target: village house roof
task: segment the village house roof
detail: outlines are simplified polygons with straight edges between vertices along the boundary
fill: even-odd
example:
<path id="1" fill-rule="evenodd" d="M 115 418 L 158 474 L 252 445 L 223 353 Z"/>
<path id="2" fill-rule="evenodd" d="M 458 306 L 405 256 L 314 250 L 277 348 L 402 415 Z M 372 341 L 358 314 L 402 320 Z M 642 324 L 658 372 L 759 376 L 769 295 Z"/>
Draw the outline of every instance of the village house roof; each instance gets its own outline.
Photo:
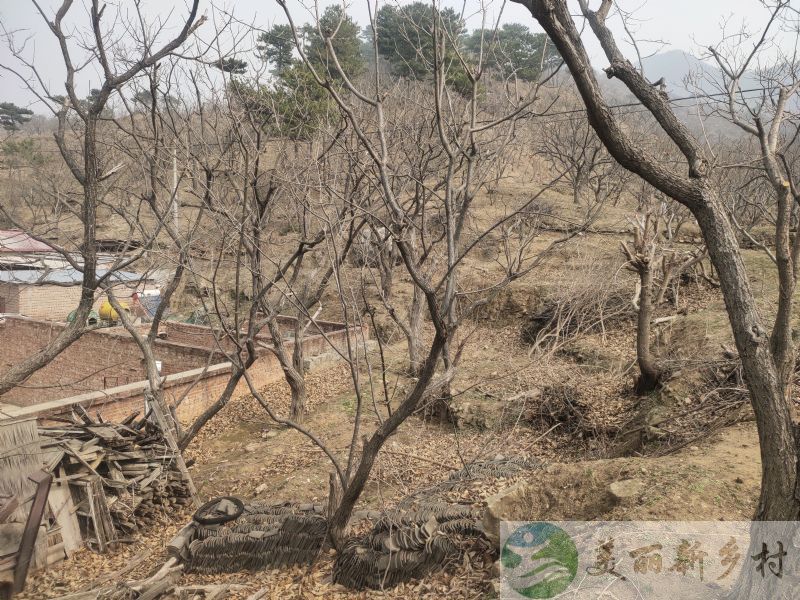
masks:
<path id="1" fill-rule="evenodd" d="M 23 231 L 13 229 L 11 230 L 0 230 L 0 253 L 30 253 L 53 252 L 53 248 L 47 244 L 36 240 Z"/>
<path id="2" fill-rule="evenodd" d="M 36 269 L 26 270 L 12 270 L 0 271 L 0 283 L 23 285 L 43 285 L 47 284 L 58 285 L 78 285 L 82 283 L 83 274 L 74 268 L 47 270 Z M 140 274 L 126 271 L 116 271 L 111 274 L 110 278 L 120 283 L 133 282 L 149 278 Z M 98 269 L 97 274 L 102 277 L 109 271 L 105 269 Z"/>

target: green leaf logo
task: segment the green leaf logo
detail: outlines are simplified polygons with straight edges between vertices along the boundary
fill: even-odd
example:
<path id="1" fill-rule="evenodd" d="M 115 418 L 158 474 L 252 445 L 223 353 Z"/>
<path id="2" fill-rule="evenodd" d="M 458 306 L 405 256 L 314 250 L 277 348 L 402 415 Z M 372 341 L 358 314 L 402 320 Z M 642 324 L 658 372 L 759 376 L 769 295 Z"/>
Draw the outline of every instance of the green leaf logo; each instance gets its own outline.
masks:
<path id="1" fill-rule="evenodd" d="M 577 572 L 578 558 L 577 548 L 571 538 L 560 528 L 549 523 L 535 522 L 520 527 L 513 532 L 506 541 L 501 552 L 501 561 L 504 571 L 504 577 L 511 588 L 523 597 L 541 599 L 551 598 L 561 593 L 571 584 Z"/>

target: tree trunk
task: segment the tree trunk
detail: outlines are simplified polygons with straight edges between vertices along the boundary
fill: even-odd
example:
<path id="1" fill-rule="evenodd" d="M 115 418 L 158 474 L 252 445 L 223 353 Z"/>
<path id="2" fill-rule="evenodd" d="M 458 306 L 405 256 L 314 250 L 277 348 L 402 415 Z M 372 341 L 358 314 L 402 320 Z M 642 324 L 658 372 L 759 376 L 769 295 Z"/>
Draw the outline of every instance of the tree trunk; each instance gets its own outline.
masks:
<path id="1" fill-rule="evenodd" d="M 305 376 L 305 365 L 303 340 L 307 323 L 306 318 L 301 312 L 298 312 L 294 330 L 294 342 L 292 356 L 292 369 L 286 373 L 288 382 L 292 393 L 292 399 L 290 409 L 290 419 L 298 423 L 303 422 L 307 414 Z"/>
<path id="2" fill-rule="evenodd" d="M 434 423 L 444 424 L 452 421 L 452 415 L 450 405 L 452 398 L 451 384 L 455 373 L 454 366 L 450 354 L 450 344 L 446 343 L 442 352 L 442 360 L 444 367 L 444 373 L 438 378 L 432 382 L 427 393 L 423 406 L 423 418 Z"/>
<path id="3" fill-rule="evenodd" d="M 653 302 L 654 306 L 659 306 L 664 302 L 667 291 L 674 275 L 675 268 L 671 261 L 664 267 L 663 277 L 654 301 Z M 677 308 L 677 299 L 674 299 L 675 308 Z"/>
<path id="4" fill-rule="evenodd" d="M 305 318 L 299 314 L 294 327 L 294 346 L 290 357 L 283 339 L 283 334 L 276 318 L 271 318 L 267 324 L 273 344 L 272 350 L 283 370 L 286 381 L 290 388 L 292 397 L 290 408 L 290 420 L 299 424 L 304 422 L 307 413 L 306 400 L 306 392 L 304 368 L 304 358 L 302 342 L 305 329 Z"/>
<path id="5" fill-rule="evenodd" d="M 575 206 L 580 205 L 580 201 L 582 184 L 582 177 L 579 172 L 577 176 L 573 186 L 573 202 Z"/>
<path id="6" fill-rule="evenodd" d="M 393 291 L 393 279 L 394 269 L 397 253 L 396 247 L 393 240 L 389 239 L 386 243 L 390 246 L 388 248 L 384 247 L 380 253 L 380 266 L 381 286 L 383 295 L 386 302 L 390 302 Z"/>
<path id="7" fill-rule="evenodd" d="M 660 383 L 662 372 L 656 365 L 650 351 L 650 337 L 652 314 L 652 273 L 650 264 L 643 262 L 637 266 L 640 279 L 640 287 L 636 343 L 637 357 L 640 372 L 635 391 L 640 396 L 648 394 L 656 389 Z"/>
<path id="8" fill-rule="evenodd" d="M 329 522 L 329 536 L 335 548 L 341 549 L 344 543 L 350 516 L 369 478 L 370 473 L 380 450 L 389 437 L 417 408 L 432 379 L 446 341 L 445 334 L 437 333 L 427 353 L 418 379 L 409 395 L 372 435 L 369 439 L 365 440 L 357 467 L 342 493 L 341 498 Z"/>
<path id="9" fill-rule="evenodd" d="M 423 323 L 424 295 L 416 285 L 413 291 L 412 303 L 409 312 L 409 330 L 408 337 L 409 371 L 410 375 L 415 377 L 419 375 L 423 365 L 422 343 Z"/>
<path id="10" fill-rule="evenodd" d="M 304 377 L 292 368 L 291 372 L 286 372 L 286 378 L 291 390 L 292 395 L 290 409 L 290 420 L 299 424 L 304 422 L 307 415 L 306 396 L 306 389 Z"/>
<path id="11" fill-rule="evenodd" d="M 779 280 L 778 307 L 770 341 L 770 346 L 780 381 L 788 402 L 790 402 L 795 363 L 795 352 L 792 331 L 793 298 L 796 285 L 795 269 L 792 243 L 789 229 L 794 202 L 787 187 L 781 184 L 776 191 L 778 197 L 777 206 L 775 253 Z"/>
<path id="12" fill-rule="evenodd" d="M 750 395 L 757 423 L 762 464 L 762 484 L 756 519 L 772 521 L 790 521 L 800 519 L 800 501 L 797 488 L 798 456 L 789 400 L 772 357 L 769 338 L 762 324 L 733 229 L 718 198 L 710 192 L 706 192 L 705 202 L 693 211 L 706 241 L 712 263 L 716 269 Z"/>

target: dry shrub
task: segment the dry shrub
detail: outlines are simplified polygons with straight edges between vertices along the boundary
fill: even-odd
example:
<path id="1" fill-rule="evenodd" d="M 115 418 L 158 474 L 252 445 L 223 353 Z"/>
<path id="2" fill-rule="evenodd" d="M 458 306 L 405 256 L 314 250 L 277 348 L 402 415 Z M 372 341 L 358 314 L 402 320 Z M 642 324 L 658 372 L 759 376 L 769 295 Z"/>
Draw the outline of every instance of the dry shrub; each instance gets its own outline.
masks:
<path id="1" fill-rule="evenodd" d="M 635 315 L 631 292 L 632 286 L 621 286 L 613 275 L 613 267 L 606 261 L 588 258 L 584 267 L 567 267 L 558 287 L 544 302 L 540 309 L 528 319 L 521 332 L 523 341 L 539 349 L 552 349 L 558 347 L 571 338 L 584 334 L 598 332 L 631 320 Z"/>
<path id="2" fill-rule="evenodd" d="M 620 385 L 618 378 L 608 374 L 588 378 L 575 378 L 549 385 L 543 389 L 541 400 L 528 414 L 528 421 L 547 427 L 559 425 L 561 433 L 571 433 L 583 439 L 610 438 L 617 434 L 627 420 L 626 415 L 634 402 Z"/>

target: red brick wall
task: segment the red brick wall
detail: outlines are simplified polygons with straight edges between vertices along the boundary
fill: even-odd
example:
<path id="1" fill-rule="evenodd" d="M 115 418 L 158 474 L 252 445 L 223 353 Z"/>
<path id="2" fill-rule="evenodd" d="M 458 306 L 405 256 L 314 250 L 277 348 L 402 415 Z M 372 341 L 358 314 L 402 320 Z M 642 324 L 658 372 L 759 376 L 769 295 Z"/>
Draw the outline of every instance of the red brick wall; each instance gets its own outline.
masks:
<path id="1" fill-rule="evenodd" d="M 73 404 L 80 404 L 92 414 L 99 413 L 104 419 L 118 421 L 136 411 L 144 412 L 144 392 L 148 387 L 145 381 L 136 381 L 120 387 L 96 388 L 80 396 L 65 397 L 67 388 L 55 388 L 63 392 L 60 396 L 54 393 L 53 387 L 41 391 L 29 402 L 12 402 L 13 395 L 19 388 L 13 391 L 9 397 L 0 397 L 2 401 L 20 405 L 20 409 L 11 409 L 11 416 L 36 416 L 42 420 L 61 414 L 69 413 Z M 170 374 L 165 378 L 164 389 L 167 400 L 171 405 L 179 401 L 178 415 L 182 422 L 190 422 L 219 398 L 230 378 L 230 365 L 226 363 L 210 365 L 204 364 L 190 367 L 179 373 Z M 257 388 L 284 377 L 283 372 L 273 354 L 266 350 L 247 371 Z M 16 332 L 27 338 L 37 333 L 41 335 L 55 335 L 59 329 L 56 324 L 8 318 L 0 326 L 0 336 Z M 312 357 L 331 351 L 330 342 L 343 353 L 346 347 L 346 331 L 340 330 L 327 333 L 328 341 L 320 335 L 309 336 L 304 342 L 307 356 Z M 109 348 L 103 344 L 120 344 L 119 348 L 123 348 L 124 342 L 133 343 L 130 339 L 124 341 L 124 335 L 107 329 L 87 334 L 72 346 L 104 337 L 97 346 Z M 243 380 L 238 383 L 233 398 L 249 393 L 247 383 Z M 172 352 L 176 352 L 183 347 L 177 344 L 161 344 Z M 192 348 L 193 353 L 206 357 L 208 353 Z M 69 365 L 61 365 L 62 370 L 70 369 Z M 139 362 L 138 347 L 134 359 Z M 368 331 L 365 327 L 363 335 L 368 338 Z M 286 345 L 291 350 L 291 340 Z M 44 326 L 51 328 L 46 333 Z"/>
<path id="2" fill-rule="evenodd" d="M 120 327 L 87 332 L 46 366 L 35 373 L 22 385 L 1 396 L 0 400 L 11 404 L 24 405 L 115 387 L 145 379 L 145 373 L 141 352 L 133 339 Z M 43 348 L 63 329 L 63 324 L 10 317 L 6 317 L 0 325 L 0 372 L 4 371 Z M 162 360 L 162 374 L 168 375 L 222 362 L 223 357 L 209 356 L 209 351 L 180 344 L 158 341 L 154 348 L 157 360 Z"/>

